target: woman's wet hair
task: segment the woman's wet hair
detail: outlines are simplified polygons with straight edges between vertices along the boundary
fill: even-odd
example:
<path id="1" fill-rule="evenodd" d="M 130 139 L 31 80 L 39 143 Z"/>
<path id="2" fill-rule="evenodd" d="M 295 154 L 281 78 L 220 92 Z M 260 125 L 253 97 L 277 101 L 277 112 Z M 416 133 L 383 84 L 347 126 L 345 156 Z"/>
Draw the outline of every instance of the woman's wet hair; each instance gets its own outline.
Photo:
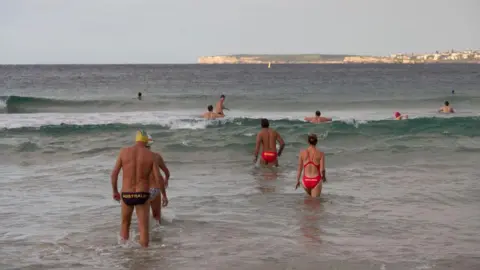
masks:
<path id="1" fill-rule="evenodd" d="M 213 111 L 213 106 L 211 105 L 210 105 L 207 107 L 208 111 L 211 111 L 209 112 Z"/>
<path id="2" fill-rule="evenodd" d="M 263 128 L 267 128 L 269 127 L 269 123 L 268 119 L 262 118 L 261 121 L 261 127 Z"/>
<path id="3" fill-rule="evenodd" d="M 308 137 L 308 143 L 311 145 L 316 145 L 318 141 L 317 135 L 315 134 L 309 134 Z"/>

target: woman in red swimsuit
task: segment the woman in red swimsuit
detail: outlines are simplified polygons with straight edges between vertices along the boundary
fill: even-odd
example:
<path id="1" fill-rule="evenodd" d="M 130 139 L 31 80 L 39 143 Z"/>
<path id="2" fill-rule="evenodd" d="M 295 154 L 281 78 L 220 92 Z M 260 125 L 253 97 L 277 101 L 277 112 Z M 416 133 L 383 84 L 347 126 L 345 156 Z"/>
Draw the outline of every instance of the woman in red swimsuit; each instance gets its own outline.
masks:
<path id="1" fill-rule="evenodd" d="M 325 157 L 324 153 L 317 149 L 316 146 L 318 139 L 315 134 L 309 134 L 308 139 L 309 147 L 305 150 L 300 151 L 299 158 L 297 176 L 297 183 L 295 189 L 297 189 L 300 185 L 300 178 L 303 172 L 302 184 L 305 190 L 310 196 L 314 197 L 318 197 L 322 190 L 322 182 L 326 182 L 325 173 Z"/>

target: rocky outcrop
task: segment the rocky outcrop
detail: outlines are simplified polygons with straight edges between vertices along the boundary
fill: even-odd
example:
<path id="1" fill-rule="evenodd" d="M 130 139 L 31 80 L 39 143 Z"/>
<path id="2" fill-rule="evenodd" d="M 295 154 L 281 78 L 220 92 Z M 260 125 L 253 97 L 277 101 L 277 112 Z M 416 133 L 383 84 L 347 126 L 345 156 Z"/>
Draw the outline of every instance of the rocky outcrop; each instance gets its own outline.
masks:
<path id="1" fill-rule="evenodd" d="M 389 57 L 380 57 L 360 56 L 351 56 L 349 57 L 345 57 L 343 62 L 346 63 L 379 63 L 377 64 L 384 63 L 394 63 L 394 59 L 393 59 Z"/>

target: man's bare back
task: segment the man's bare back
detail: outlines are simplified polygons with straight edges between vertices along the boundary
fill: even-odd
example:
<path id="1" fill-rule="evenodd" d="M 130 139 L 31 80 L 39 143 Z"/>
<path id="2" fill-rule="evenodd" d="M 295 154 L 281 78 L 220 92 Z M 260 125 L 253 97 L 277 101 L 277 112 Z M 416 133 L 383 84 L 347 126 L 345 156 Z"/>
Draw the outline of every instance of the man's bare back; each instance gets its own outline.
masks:
<path id="1" fill-rule="evenodd" d="M 271 164 L 275 164 L 275 166 L 278 166 L 278 158 L 281 154 L 285 145 L 283 140 L 278 132 L 270 128 L 269 127 L 269 123 L 267 119 L 262 119 L 261 122 L 262 129 L 257 135 L 256 142 L 256 146 L 254 156 L 254 163 L 256 163 L 260 149 L 260 146 L 262 146 L 261 165 Z M 277 140 L 280 144 L 280 148 L 277 154 L 276 144 Z"/>
<path id="2" fill-rule="evenodd" d="M 121 202 L 122 209 L 121 211 L 122 219 L 120 236 L 126 241 L 129 237 L 129 231 L 133 210 L 136 210 L 140 235 L 140 244 L 144 247 L 148 247 L 149 237 L 148 224 L 149 216 L 149 208 L 150 204 L 148 202 L 150 194 L 149 189 L 150 182 L 149 177 L 152 172 L 155 179 L 160 182 L 160 174 L 158 164 L 153 153 L 145 147 L 148 141 L 147 133 L 143 131 L 137 131 L 136 144 L 133 146 L 121 149 L 114 168 L 111 175 L 111 179 L 114 199 Z M 123 172 L 123 177 L 121 194 L 118 193 L 118 176 L 121 169 Z M 165 193 L 165 205 L 169 203 Z"/>
<path id="3" fill-rule="evenodd" d="M 204 119 L 211 120 L 219 118 L 223 118 L 225 116 L 223 115 L 212 112 L 205 112 L 202 116 Z"/>
<path id="4" fill-rule="evenodd" d="M 331 120 L 333 119 L 321 116 L 321 112 L 320 111 L 316 111 L 315 114 L 315 116 L 311 117 L 305 117 L 304 120 L 309 122 L 312 123 L 321 123 L 333 121 Z"/>

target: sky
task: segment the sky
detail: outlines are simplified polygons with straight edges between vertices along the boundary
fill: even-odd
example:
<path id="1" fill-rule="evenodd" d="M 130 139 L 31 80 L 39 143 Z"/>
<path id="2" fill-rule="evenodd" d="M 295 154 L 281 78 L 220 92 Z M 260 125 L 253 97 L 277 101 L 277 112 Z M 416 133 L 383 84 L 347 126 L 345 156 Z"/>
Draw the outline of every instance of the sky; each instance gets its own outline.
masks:
<path id="1" fill-rule="evenodd" d="M 386 55 L 396 53 L 420 53 L 454 49 L 480 49 L 480 1 L 474 0 L 224 0 L 0 0 L 0 64 L 90 64 L 163 63 L 196 63 L 199 56 L 238 54 L 286 54 L 309 53 L 336 54 Z"/>

